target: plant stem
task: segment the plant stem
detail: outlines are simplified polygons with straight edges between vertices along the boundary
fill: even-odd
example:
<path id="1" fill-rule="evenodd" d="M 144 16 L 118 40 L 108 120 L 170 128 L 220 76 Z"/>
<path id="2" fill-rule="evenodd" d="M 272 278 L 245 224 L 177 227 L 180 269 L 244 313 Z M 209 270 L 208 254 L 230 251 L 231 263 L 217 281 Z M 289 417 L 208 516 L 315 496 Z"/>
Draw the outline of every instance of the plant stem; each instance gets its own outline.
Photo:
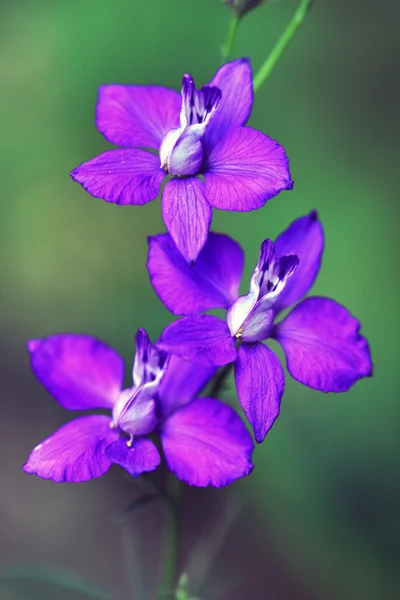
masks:
<path id="1" fill-rule="evenodd" d="M 239 23 L 240 19 L 236 13 L 232 12 L 229 24 L 227 37 L 226 42 L 222 49 L 223 62 L 227 62 L 229 60 L 234 40 Z"/>
<path id="2" fill-rule="evenodd" d="M 255 76 L 253 82 L 254 88 L 254 92 L 258 91 L 270 74 L 299 27 L 305 18 L 312 4 L 312 0 L 301 0 L 300 4 L 292 18 L 276 44 Z"/>
<path id="3" fill-rule="evenodd" d="M 178 575 L 179 528 L 179 511 L 180 481 L 171 473 L 168 474 L 166 497 L 166 513 L 164 531 L 163 571 L 162 578 L 162 583 L 158 592 L 158 597 L 163 598 L 176 599 L 176 594 Z"/>

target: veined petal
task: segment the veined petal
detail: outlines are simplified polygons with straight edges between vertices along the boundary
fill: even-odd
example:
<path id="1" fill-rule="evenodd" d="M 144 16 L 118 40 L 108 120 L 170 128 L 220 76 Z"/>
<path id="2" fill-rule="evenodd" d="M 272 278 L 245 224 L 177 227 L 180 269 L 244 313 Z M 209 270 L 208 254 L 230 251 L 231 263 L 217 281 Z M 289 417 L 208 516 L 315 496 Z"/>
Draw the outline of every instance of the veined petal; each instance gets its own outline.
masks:
<path id="1" fill-rule="evenodd" d="M 203 147 L 202 138 L 204 134 L 203 130 L 206 125 L 201 124 L 197 124 L 191 126 L 184 130 L 175 144 L 168 158 L 168 173 L 174 175 L 194 175 L 198 173 L 203 161 Z"/>
<path id="2" fill-rule="evenodd" d="M 32 340 L 28 342 L 28 347 L 31 357 L 31 367 L 36 377 L 61 406 L 71 410 L 85 410 L 95 408 L 112 408 L 120 393 L 124 374 L 123 362 L 120 356 L 111 348 L 104 343 L 87 335 L 67 334 L 61 334 L 38 340 Z"/>
<path id="3" fill-rule="evenodd" d="M 250 314 L 257 302 L 258 293 L 252 290 L 246 295 L 239 297 L 232 305 L 227 312 L 226 319 L 231 335 L 234 336 L 238 333 L 244 322 Z"/>
<path id="4" fill-rule="evenodd" d="M 279 415 L 281 399 L 284 391 L 284 373 L 278 358 L 269 348 L 260 343 L 248 344 L 244 343 L 238 350 L 238 356 L 235 366 L 235 378 L 239 399 L 245 413 L 253 429 L 256 442 L 261 443 Z"/>
<path id="5" fill-rule="evenodd" d="M 161 435 L 162 443 L 168 467 L 180 479 L 194 486 L 203 487 L 209 486 L 222 487 L 250 473 L 253 468 L 251 460 L 253 445 L 251 437 L 241 420 L 232 408 L 217 400 L 209 398 L 195 400 L 177 412 L 164 423 Z"/>
<path id="6" fill-rule="evenodd" d="M 163 332 L 157 346 L 162 349 L 178 356 L 184 359 L 202 363 L 209 366 L 222 366 L 234 361 L 236 357 L 236 352 L 234 340 L 229 331 L 227 324 L 217 317 L 210 315 L 201 315 L 196 317 L 185 317 L 170 324 Z"/>
<path id="7" fill-rule="evenodd" d="M 217 71 L 209 85 L 215 86 L 221 90 L 222 94 L 222 98 L 217 110 L 206 132 L 205 138 L 205 142 L 208 152 L 224 137 L 231 128 L 245 125 L 250 115 L 253 102 L 253 94 L 252 73 L 249 59 L 245 58 L 241 58 L 224 65 Z"/>
<path id="8" fill-rule="evenodd" d="M 113 413 L 113 421 L 126 433 L 137 436 L 151 433 L 155 428 L 157 424 L 156 406 L 154 398 L 157 391 L 157 385 L 148 383 L 141 386 L 137 389 L 128 389 L 123 391 Z"/>
<path id="9" fill-rule="evenodd" d="M 99 477 L 109 469 L 111 462 L 106 455 L 106 447 L 116 439 L 116 432 L 110 428 L 111 418 L 103 415 L 94 415 L 79 418 L 72 421 L 63 426 L 51 436 L 35 447 L 23 468 L 27 473 L 34 474 L 44 479 L 50 479 L 58 483 L 63 482 L 80 482 Z"/>
<path id="10" fill-rule="evenodd" d="M 213 211 L 204 196 L 204 184 L 198 179 L 191 177 L 184 179 L 175 178 L 167 182 L 162 196 L 162 209 L 164 222 L 178 249 L 188 262 L 194 262 L 206 242 Z"/>
<path id="11" fill-rule="evenodd" d="M 229 308 L 237 298 L 244 262 L 244 255 L 240 245 L 228 236 L 211 232 L 194 265 L 190 267 L 177 249 L 170 235 L 166 233 L 149 238 L 148 269 L 152 285 L 164 304 L 175 315 L 189 315 L 216 308 Z"/>
<path id="12" fill-rule="evenodd" d="M 104 199 L 105 201 L 123 205 L 128 204 L 144 204 L 156 198 L 160 191 L 161 184 L 167 173 L 159 167 L 159 158 L 152 153 L 136 149 L 118 149 L 106 152 L 91 160 L 82 164 L 71 172 L 71 177 L 93 196 Z"/>
<path id="13" fill-rule="evenodd" d="M 272 332 L 275 314 L 273 310 L 264 307 L 266 298 L 263 298 L 258 301 L 254 308 L 243 324 L 241 333 L 241 337 L 244 342 L 253 342 L 265 340 L 269 337 L 271 332 Z M 267 306 L 269 306 L 269 302 L 267 302 Z"/>
<path id="14" fill-rule="evenodd" d="M 99 130 L 109 142 L 121 146 L 136 147 L 145 147 L 158 149 L 165 134 L 171 129 L 179 126 L 179 119 L 181 100 L 179 93 L 174 90 L 156 86 L 145 86 L 112 84 L 100 86 L 96 114 L 96 123 Z"/>
<path id="15" fill-rule="evenodd" d="M 213 149 L 207 160 L 204 170 L 205 184 L 205 196 L 212 206 L 219 209 L 234 211 L 250 211 L 262 207 L 266 201 L 273 197 L 283 190 L 290 190 L 294 186 L 290 177 L 289 164 L 284 148 L 264 134 L 248 127 L 238 127 L 230 130 L 227 134 Z"/>
<path id="16" fill-rule="evenodd" d="M 326 392 L 342 392 L 347 390 L 360 378 L 369 376 L 373 373 L 369 347 L 366 339 L 359 334 L 360 324 L 343 306 L 331 299 L 319 297 L 310 297 L 298 304 L 274 329 L 273 336 L 282 346 L 286 356 L 288 369 L 293 378 L 308 386 Z"/>
<path id="17" fill-rule="evenodd" d="M 308 215 L 301 217 L 293 222 L 286 230 L 279 235 L 275 242 L 276 256 L 282 256 L 288 254 L 296 254 L 300 261 L 295 273 L 286 283 L 286 285 L 274 306 L 274 311 L 280 311 L 292 305 L 302 298 L 311 288 L 318 274 L 321 264 L 324 247 L 324 235 L 323 228 L 316 211 L 312 211 Z"/>
<path id="18" fill-rule="evenodd" d="M 147 472 L 151 472 L 159 466 L 161 459 L 158 451 L 154 444 L 150 440 L 144 439 L 135 440 L 129 446 L 126 439 L 118 439 L 107 447 L 106 453 L 109 460 L 121 466 L 127 470 L 129 474 L 135 477 Z"/>
<path id="19" fill-rule="evenodd" d="M 164 352 L 160 352 L 151 342 L 146 330 L 140 328 L 137 333 L 136 338 L 136 351 L 133 368 L 133 380 L 134 386 L 138 387 L 144 384 L 151 383 L 155 383 L 157 387 L 166 370 L 169 357 Z"/>
<path id="20" fill-rule="evenodd" d="M 163 418 L 168 416 L 184 405 L 188 403 L 196 397 L 207 384 L 217 371 L 217 367 L 204 365 L 199 363 L 195 363 L 172 355 L 169 362 L 167 370 L 158 390 L 158 407 Z"/>

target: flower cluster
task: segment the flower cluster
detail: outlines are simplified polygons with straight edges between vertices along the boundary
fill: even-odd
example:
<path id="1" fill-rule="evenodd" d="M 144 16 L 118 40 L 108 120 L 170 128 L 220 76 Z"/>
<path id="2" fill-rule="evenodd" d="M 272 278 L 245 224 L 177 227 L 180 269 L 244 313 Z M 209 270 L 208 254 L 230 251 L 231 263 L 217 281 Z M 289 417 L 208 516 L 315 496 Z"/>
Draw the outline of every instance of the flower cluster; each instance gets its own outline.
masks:
<path id="1" fill-rule="evenodd" d="M 345 392 L 359 379 L 370 375 L 372 369 L 368 343 L 359 333 L 360 323 L 341 305 L 328 297 L 306 297 L 320 270 L 324 245 L 323 229 L 315 211 L 294 221 L 275 241 L 264 239 L 247 295 L 239 295 L 245 253 L 236 241 L 221 233 L 209 233 L 213 208 L 246 212 L 262 207 L 268 199 L 293 186 L 285 149 L 266 135 L 246 125 L 254 101 L 250 61 L 241 59 L 223 65 L 208 84 L 197 90 L 192 76 L 184 75 L 181 94 L 158 86 L 103 85 L 99 90 L 96 123 L 107 140 L 123 148 L 108 151 L 76 168 L 71 175 L 92 195 L 117 204 L 143 204 L 155 199 L 162 189 L 162 214 L 168 232 L 149 238 L 148 272 L 155 291 L 172 314 L 182 317 L 168 325 L 154 346 L 142 328 L 137 333 L 132 386 L 123 390 L 123 363 L 119 355 L 105 344 L 87 335 L 57 335 L 28 343 L 33 373 L 60 405 L 70 410 L 98 411 L 72 420 L 34 449 L 23 469 L 48 480 L 77 482 L 101 476 L 115 462 L 133 476 L 156 470 L 162 459 L 177 477 L 193 486 L 222 486 L 252 472 L 253 439 L 236 411 L 216 397 L 197 397 L 222 367 L 232 363 L 239 401 L 258 443 L 262 442 L 278 416 L 284 388 L 284 372 L 278 357 L 263 341 L 273 339 L 282 345 L 290 375 L 306 386 L 326 392 Z M 258 3 L 230 3 L 238 10 L 247 10 Z M 225 320 L 206 312 L 217 308 L 226 310 Z M 290 307 L 290 312 L 280 320 L 280 314 Z"/>

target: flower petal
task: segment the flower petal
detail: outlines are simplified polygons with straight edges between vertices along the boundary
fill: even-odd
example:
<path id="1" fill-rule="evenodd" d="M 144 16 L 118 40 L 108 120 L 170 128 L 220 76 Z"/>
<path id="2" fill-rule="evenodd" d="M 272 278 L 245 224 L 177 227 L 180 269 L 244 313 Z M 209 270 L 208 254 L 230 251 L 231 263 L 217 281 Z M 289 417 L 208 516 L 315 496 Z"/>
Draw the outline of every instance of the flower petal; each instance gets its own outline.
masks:
<path id="1" fill-rule="evenodd" d="M 293 378 L 308 386 L 326 392 L 342 392 L 347 390 L 359 379 L 373 374 L 369 348 L 367 340 L 359 334 L 360 324 L 343 306 L 331 299 L 319 297 L 310 297 L 298 304 L 274 329 L 273 336 L 282 346 L 286 356 L 288 369 Z"/>
<path id="2" fill-rule="evenodd" d="M 158 386 L 153 386 L 151 382 L 137 388 L 127 389 L 122 392 L 118 401 L 115 405 L 113 412 L 113 422 L 125 432 L 134 436 L 149 434 L 154 430 L 157 424 L 156 406 L 154 398 Z"/>
<path id="3" fill-rule="evenodd" d="M 172 175 L 194 175 L 199 172 L 203 161 L 203 145 L 202 141 L 203 133 L 203 125 L 193 125 L 184 130 L 175 144 L 168 158 L 168 172 Z"/>
<path id="4" fill-rule="evenodd" d="M 230 130 L 227 134 L 211 152 L 204 170 L 205 182 L 205 196 L 212 206 L 219 209 L 234 211 L 250 211 L 262 207 L 266 201 L 273 197 L 283 190 L 290 190 L 294 186 L 290 177 L 289 164 L 284 148 L 264 134 L 248 127 L 238 127 Z"/>
<path id="5" fill-rule="evenodd" d="M 205 142 L 208 152 L 221 140 L 232 127 L 239 127 L 245 125 L 250 115 L 253 101 L 253 94 L 252 73 L 249 58 L 241 58 L 224 65 L 217 71 L 209 85 L 218 87 L 222 93 L 222 98 L 216 111 L 208 127 L 205 137 Z"/>
<path id="6" fill-rule="evenodd" d="M 111 418 L 103 415 L 94 415 L 79 418 L 72 421 L 63 426 L 51 436 L 35 447 L 23 468 L 27 473 L 34 474 L 44 479 L 50 479 L 58 483 L 63 482 L 80 482 L 99 477 L 109 469 L 111 462 L 106 455 L 105 448 L 116 438 L 116 433 L 110 428 Z"/>
<path id="7" fill-rule="evenodd" d="M 212 209 L 204 197 L 204 184 L 198 179 L 190 177 L 185 179 L 174 178 L 166 183 L 162 199 L 162 209 L 164 222 L 178 249 L 188 262 L 194 262 L 206 241 L 212 217 Z"/>
<path id="8" fill-rule="evenodd" d="M 85 410 L 95 408 L 112 408 L 120 393 L 124 374 L 123 362 L 120 356 L 111 348 L 104 343 L 87 335 L 65 334 L 60 334 L 41 339 L 28 342 L 28 349 L 31 355 L 31 366 L 35 375 L 40 382 L 57 401 L 62 406 L 71 410 Z"/>
<path id="9" fill-rule="evenodd" d="M 92 196 L 104 199 L 105 201 L 123 205 L 128 204 L 144 204 L 156 198 L 160 191 L 161 184 L 167 173 L 159 167 L 159 158 L 150 152 L 134 149 L 119 149 L 106 152 L 91 160 L 79 166 L 71 172 L 71 177 L 83 186 Z"/>
<path id="10" fill-rule="evenodd" d="M 260 343 L 241 345 L 238 351 L 238 358 L 235 365 L 235 378 L 239 399 L 245 413 L 253 429 L 256 442 L 261 443 L 279 415 L 281 399 L 284 391 L 284 372 L 277 356 L 267 347 Z"/>
<path id="11" fill-rule="evenodd" d="M 188 265 L 176 247 L 170 235 L 162 234 L 149 238 L 148 268 L 152 285 L 164 304 L 174 315 L 188 315 L 216 308 L 229 308 L 237 298 L 244 262 L 244 255 L 240 245 L 228 236 L 211 232 L 194 266 Z"/>
<path id="12" fill-rule="evenodd" d="M 159 351 L 151 342 L 146 330 L 141 328 L 137 330 L 136 341 L 136 350 L 133 368 L 133 383 L 135 387 L 151 383 L 156 391 L 160 381 L 162 378 L 167 367 L 169 357 L 164 353 Z"/>
<path id="13" fill-rule="evenodd" d="M 272 332 L 275 314 L 274 311 L 268 308 L 269 303 L 267 298 L 265 297 L 258 301 L 254 308 L 243 324 L 241 335 L 242 340 L 246 342 L 252 342 L 261 341 L 267 339 Z M 267 308 L 264 307 L 267 303 Z"/>
<path id="14" fill-rule="evenodd" d="M 209 366 L 222 366 L 234 361 L 236 357 L 236 352 L 234 340 L 230 333 L 227 325 L 223 320 L 211 315 L 201 315 L 196 317 L 185 317 L 170 324 L 163 332 L 157 346 L 184 359 L 202 363 Z"/>
<path id="15" fill-rule="evenodd" d="M 251 460 L 253 445 L 251 437 L 240 418 L 232 408 L 217 400 L 209 398 L 197 399 L 177 412 L 165 422 L 161 433 L 162 443 L 168 467 L 180 479 L 194 486 L 203 487 L 209 486 L 222 487 L 250 473 L 253 467 Z"/>
<path id="16" fill-rule="evenodd" d="M 174 90 L 156 86 L 144 86 L 111 84 L 100 86 L 96 113 L 96 123 L 99 130 L 106 138 L 110 142 L 117 145 L 131 147 L 138 146 L 158 149 L 165 134 L 171 129 L 179 126 L 179 117 L 181 105 L 181 99 L 179 93 Z"/>
<path id="17" fill-rule="evenodd" d="M 311 288 L 318 274 L 321 264 L 322 256 L 324 248 L 324 232 L 316 211 L 312 211 L 308 215 L 301 217 L 293 222 L 286 230 L 279 235 L 275 242 L 275 250 L 278 257 L 289 254 L 293 254 L 297 255 L 300 261 L 295 273 L 286 283 L 286 285 L 274 306 L 275 311 L 282 310 L 292 305 L 302 298 Z"/>
<path id="18" fill-rule="evenodd" d="M 216 373 L 217 368 L 181 359 L 177 356 L 172 355 L 169 362 L 167 370 L 158 390 L 158 406 L 163 418 L 171 414 L 180 407 L 188 403 L 196 397 Z"/>
<path id="19" fill-rule="evenodd" d="M 135 477 L 143 473 L 153 471 L 159 466 L 161 459 L 158 451 L 154 444 L 150 440 L 144 439 L 140 439 L 133 441 L 132 445 L 128 446 L 127 440 L 120 439 L 107 446 L 106 453 L 109 460 L 121 466 L 127 470 L 129 474 Z"/>

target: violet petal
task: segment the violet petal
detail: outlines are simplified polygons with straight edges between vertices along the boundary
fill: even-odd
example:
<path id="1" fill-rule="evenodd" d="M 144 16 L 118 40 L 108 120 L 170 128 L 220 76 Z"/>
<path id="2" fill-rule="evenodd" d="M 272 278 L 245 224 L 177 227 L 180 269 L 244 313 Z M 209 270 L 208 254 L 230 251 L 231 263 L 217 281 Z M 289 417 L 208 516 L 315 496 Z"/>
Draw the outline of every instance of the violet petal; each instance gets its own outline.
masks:
<path id="1" fill-rule="evenodd" d="M 311 288 L 318 274 L 321 264 L 324 247 L 324 234 L 321 222 L 319 221 L 316 211 L 312 211 L 308 215 L 301 217 L 293 222 L 286 230 L 279 235 L 275 242 L 276 255 L 279 257 L 288 254 L 296 254 L 300 261 L 295 273 L 287 282 L 285 287 L 273 308 L 277 311 L 282 310 L 292 305 L 302 298 Z"/>
<path id="2" fill-rule="evenodd" d="M 80 482 L 99 477 L 109 469 L 111 462 L 106 455 L 106 447 L 116 439 L 116 432 L 110 428 L 111 418 L 103 415 L 93 415 L 75 419 L 62 427 L 51 436 L 35 447 L 23 468 L 27 473 L 34 474 L 44 479 L 50 479 L 58 483 L 63 482 Z"/>
<path id="3" fill-rule="evenodd" d="M 156 406 L 154 398 L 157 391 L 158 384 L 147 383 L 136 389 L 127 389 L 123 391 L 113 413 L 113 421 L 125 432 L 132 435 L 145 435 L 152 432 L 155 428 L 157 424 Z"/>
<path id="4" fill-rule="evenodd" d="M 245 125 L 250 115 L 253 101 L 253 89 L 251 68 L 249 59 L 245 58 L 241 58 L 221 66 L 214 76 L 209 85 L 218 87 L 222 93 L 222 98 L 218 107 L 209 125 L 205 135 L 205 143 L 208 153 L 223 138 L 232 127 L 239 127 Z"/>
<path id="5" fill-rule="evenodd" d="M 185 317 L 170 324 L 163 332 L 157 346 L 166 351 L 176 355 L 184 359 L 202 363 L 209 366 L 222 366 L 234 361 L 236 357 L 236 352 L 234 340 L 229 331 L 227 324 L 217 317 L 210 315 L 201 315 L 196 317 Z"/>
<path id="6" fill-rule="evenodd" d="M 186 179 L 175 178 L 167 182 L 162 197 L 162 209 L 164 222 L 178 249 L 188 262 L 194 262 L 206 241 L 212 217 L 212 210 L 204 196 L 204 184 L 198 179 L 191 177 Z"/>
<path id="7" fill-rule="evenodd" d="M 241 337 L 244 342 L 254 342 L 264 340 L 268 338 L 272 332 L 274 319 L 275 314 L 273 310 L 264 307 L 265 302 L 265 298 L 258 301 L 254 308 L 243 324 L 241 333 Z M 270 306 L 268 302 L 266 306 Z"/>
<path id="8" fill-rule="evenodd" d="M 185 360 L 176 356 L 172 355 L 169 362 L 167 370 L 158 390 L 158 407 L 163 418 L 166 417 L 182 406 L 188 403 L 196 397 L 207 384 L 217 371 L 217 367 L 211 367 Z"/>
<path id="9" fill-rule="evenodd" d="M 284 372 L 277 356 L 266 346 L 260 343 L 242 344 L 238 350 L 238 356 L 235 366 L 235 378 L 239 399 L 245 413 L 253 429 L 256 442 L 261 443 L 279 415 L 281 399 L 284 391 Z"/>
<path id="10" fill-rule="evenodd" d="M 203 487 L 209 486 L 222 487 L 250 473 L 253 467 L 251 460 L 253 444 L 251 437 L 240 418 L 232 408 L 217 400 L 209 398 L 197 399 L 177 412 L 165 422 L 161 433 L 162 443 L 168 467 L 180 479 L 194 486 Z"/>
<path id="11" fill-rule="evenodd" d="M 167 173 L 159 167 L 159 158 L 152 153 L 137 149 L 119 149 L 106 152 L 87 162 L 82 164 L 71 172 L 71 177 L 83 186 L 92 196 L 104 199 L 106 201 L 122 205 L 131 204 L 141 205 L 153 200 L 159 195 L 161 184 Z"/>
<path id="12" fill-rule="evenodd" d="M 154 444 L 149 440 L 143 438 L 133 441 L 131 446 L 128 446 L 127 440 L 121 439 L 115 441 L 106 448 L 106 453 L 109 460 L 121 466 L 127 470 L 129 474 L 135 477 L 147 472 L 151 472 L 159 466 L 161 459 L 158 451 Z"/>
<path id="13" fill-rule="evenodd" d="M 85 410 L 95 408 L 112 408 L 120 393 L 124 374 L 124 368 L 122 358 L 115 351 L 104 343 L 87 335 L 67 334 L 60 334 L 39 340 L 32 340 L 27 344 L 31 357 L 31 367 L 36 377 L 60 405 L 70 410 Z"/>
<path id="14" fill-rule="evenodd" d="M 274 329 L 273 336 L 282 346 L 286 356 L 288 370 L 295 379 L 307 386 L 326 392 L 342 392 L 348 390 L 358 379 L 372 375 L 372 366 L 369 347 L 366 339 L 359 334 L 360 324 L 343 306 L 331 299 L 319 297 L 310 297 L 298 304 Z"/>
<path id="15" fill-rule="evenodd" d="M 181 103 L 181 98 L 177 91 L 157 86 L 145 86 L 112 84 L 100 86 L 96 114 L 96 123 L 99 130 L 106 138 L 110 142 L 119 146 L 136 147 L 144 147 L 158 149 L 165 134 L 171 129 L 179 126 L 179 118 Z"/>
<path id="16" fill-rule="evenodd" d="M 176 247 L 170 235 L 162 234 L 149 238 L 148 268 L 152 285 L 164 304 L 174 315 L 188 315 L 216 308 L 229 308 L 238 296 L 238 291 L 243 269 L 244 257 L 243 251 L 238 243 L 228 236 L 211 232 L 194 265 L 188 265 Z"/>
<path id="17" fill-rule="evenodd" d="M 209 156 L 204 170 L 205 184 L 205 196 L 212 206 L 219 209 L 234 211 L 250 211 L 262 207 L 267 201 L 283 190 L 290 190 L 294 186 L 290 177 L 289 164 L 284 148 L 264 134 L 248 127 L 238 127 L 230 130 L 227 134 L 214 148 Z"/>

